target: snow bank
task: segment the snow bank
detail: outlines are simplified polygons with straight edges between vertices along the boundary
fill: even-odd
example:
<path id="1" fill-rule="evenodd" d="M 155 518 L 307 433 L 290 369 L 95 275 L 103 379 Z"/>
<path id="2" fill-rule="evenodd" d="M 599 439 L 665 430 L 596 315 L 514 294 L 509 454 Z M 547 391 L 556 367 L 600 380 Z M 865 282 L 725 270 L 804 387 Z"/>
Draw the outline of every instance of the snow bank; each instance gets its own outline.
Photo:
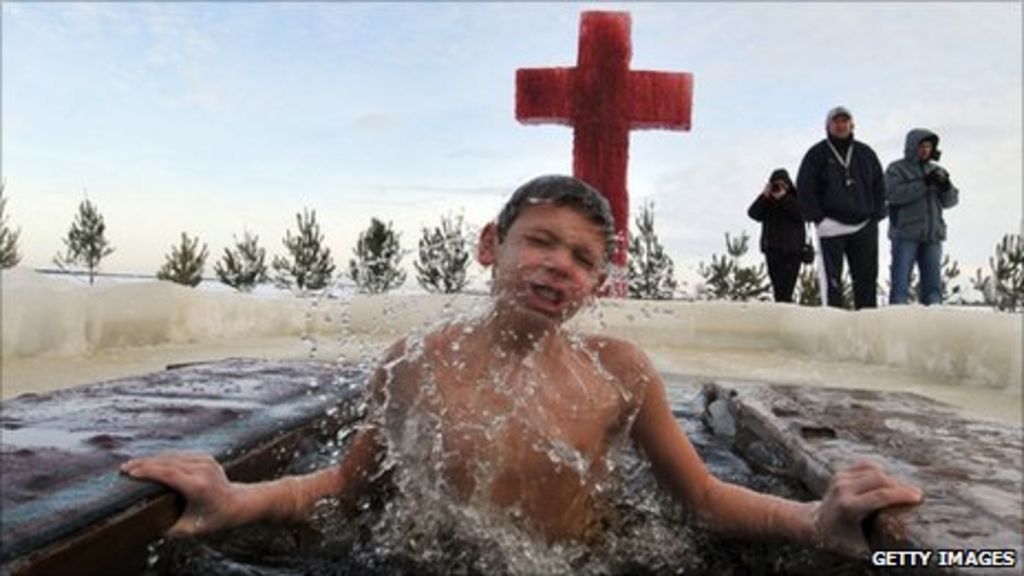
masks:
<path id="1" fill-rule="evenodd" d="M 350 301 L 301 299 L 288 294 L 245 295 L 209 289 L 192 289 L 165 282 L 112 282 L 90 286 L 17 268 L 2 273 L 2 349 L 5 362 L 13 359 L 55 356 L 87 357 L 98 352 L 169 344 L 226 342 L 251 339 L 351 334 L 368 342 L 394 339 L 412 329 L 425 329 L 436 320 L 485 308 L 488 297 L 467 295 L 432 295 L 356 296 Z M 1019 394 L 1022 387 L 1022 316 L 960 307 L 892 307 L 857 312 L 766 303 L 601 301 L 572 322 L 578 329 L 626 338 L 646 349 L 668 350 L 755 351 L 762 354 L 777 350 L 823 362 L 847 362 L 896 367 L 953 383 L 1002 389 Z"/>
<path id="2" fill-rule="evenodd" d="M 2 351 L 5 359 L 47 355 L 64 356 L 82 356 L 105 350 L 165 344 L 198 343 L 245 337 L 302 335 L 310 332 L 321 333 L 333 328 L 318 315 L 310 302 L 290 296 L 278 298 L 194 289 L 167 282 L 152 281 L 103 283 L 91 286 L 63 278 L 48 277 L 23 268 L 13 268 L 0 275 L 2 293 Z"/>
<path id="3" fill-rule="evenodd" d="M 583 331 L 623 337 L 645 348 L 786 351 L 824 361 L 856 362 L 897 367 L 958 383 L 1005 389 L 1019 393 L 1022 386 L 1022 323 L 1021 315 L 958 307 L 901 306 L 855 312 L 769 303 L 693 302 L 646 302 L 623 300 L 604 300 L 572 322 Z M 486 306 L 486 297 L 425 295 L 394 298 L 384 296 L 357 297 L 352 301 L 351 330 L 381 336 L 398 336 L 410 329 L 425 327 L 440 316 Z"/>

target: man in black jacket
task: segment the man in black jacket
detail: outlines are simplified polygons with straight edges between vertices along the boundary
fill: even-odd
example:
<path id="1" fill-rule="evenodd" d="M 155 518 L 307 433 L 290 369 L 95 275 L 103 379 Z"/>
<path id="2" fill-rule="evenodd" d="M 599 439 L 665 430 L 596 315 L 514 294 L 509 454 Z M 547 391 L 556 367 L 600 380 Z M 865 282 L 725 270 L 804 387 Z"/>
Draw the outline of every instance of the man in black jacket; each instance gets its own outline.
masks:
<path id="1" fill-rule="evenodd" d="M 854 139 L 852 113 L 840 105 L 828 112 L 826 122 L 827 138 L 811 147 L 803 158 L 797 178 L 798 199 L 804 219 L 816 224 L 827 281 L 827 302 L 829 306 L 842 307 L 841 281 L 844 255 L 849 263 L 856 309 L 872 308 L 877 306 L 878 244 L 878 221 L 886 217 L 884 176 L 877 154 L 867 145 Z"/>

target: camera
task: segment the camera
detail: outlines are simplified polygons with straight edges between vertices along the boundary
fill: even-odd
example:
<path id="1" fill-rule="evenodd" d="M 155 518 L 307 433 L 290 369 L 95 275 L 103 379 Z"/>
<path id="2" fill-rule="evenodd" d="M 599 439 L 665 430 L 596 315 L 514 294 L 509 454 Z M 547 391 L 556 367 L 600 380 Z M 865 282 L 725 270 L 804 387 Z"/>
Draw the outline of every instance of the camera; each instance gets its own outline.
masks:
<path id="1" fill-rule="evenodd" d="M 951 186 L 948 172 L 941 167 L 937 167 L 925 175 L 925 182 L 935 186 L 943 191 L 947 191 Z"/>
<path id="2" fill-rule="evenodd" d="M 944 169 L 936 167 L 935 169 L 931 171 L 926 175 L 926 179 L 934 183 L 939 184 L 943 183 L 949 180 L 949 175 Z"/>

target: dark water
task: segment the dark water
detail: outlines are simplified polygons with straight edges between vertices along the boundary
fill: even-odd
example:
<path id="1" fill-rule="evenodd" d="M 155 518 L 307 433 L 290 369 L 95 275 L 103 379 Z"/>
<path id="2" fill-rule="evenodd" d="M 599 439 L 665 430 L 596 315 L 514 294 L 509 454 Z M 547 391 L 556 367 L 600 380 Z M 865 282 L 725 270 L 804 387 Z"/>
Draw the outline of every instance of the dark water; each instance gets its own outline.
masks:
<path id="1" fill-rule="evenodd" d="M 703 529 L 660 489 L 643 459 L 628 447 L 614 456 L 617 481 L 606 489 L 614 510 L 607 525 L 594 541 L 583 544 L 549 545 L 500 520 L 501 514 L 486 516 L 452 503 L 422 501 L 422 494 L 408 495 L 387 488 L 357 504 L 359 511 L 341 510 L 338 502 L 323 501 L 309 527 L 252 526 L 197 540 L 161 541 L 152 547 L 150 574 L 217 575 L 509 574 L 760 574 L 855 575 L 872 573 L 870 566 L 800 546 L 776 542 L 747 542 L 718 537 Z M 749 464 L 731 451 L 727 442 L 711 433 L 697 413 L 701 408 L 695 389 L 693 402 L 675 402 L 674 412 L 714 475 L 757 490 L 799 500 L 809 500 L 809 495 L 799 483 L 769 471 L 770 455 L 766 466 Z M 288 472 L 301 473 L 334 462 L 344 448 L 322 445 L 296 458 Z"/>

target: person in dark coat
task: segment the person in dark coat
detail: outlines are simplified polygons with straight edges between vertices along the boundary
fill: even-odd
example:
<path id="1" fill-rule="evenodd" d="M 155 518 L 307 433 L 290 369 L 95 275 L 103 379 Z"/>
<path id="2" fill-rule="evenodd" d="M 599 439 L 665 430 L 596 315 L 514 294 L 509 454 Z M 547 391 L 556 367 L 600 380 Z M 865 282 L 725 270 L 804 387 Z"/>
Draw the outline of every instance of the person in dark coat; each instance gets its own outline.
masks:
<path id="1" fill-rule="evenodd" d="M 801 263 L 801 250 L 805 242 L 805 228 L 797 198 L 797 191 L 786 169 L 779 168 L 773 171 L 768 181 L 759 195 L 748 209 L 748 215 L 753 219 L 762 223 L 762 232 L 760 238 L 760 249 L 765 255 L 774 295 L 775 302 L 793 302 L 793 294 Z"/>
<path id="2" fill-rule="evenodd" d="M 815 223 L 827 280 L 827 302 L 829 306 L 842 307 L 841 279 L 845 260 L 849 263 L 856 309 L 877 307 L 878 245 L 878 222 L 887 216 L 884 175 L 878 157 L 870 146 L 854 138 L 852 113 L 846 108 L 839 105 L 828 112 L 826 120 L 827 137 L 810 148 L 803 158 L 798 174 L 796 184 L 800 192 L 799 201 L 804 219 Z"/>

